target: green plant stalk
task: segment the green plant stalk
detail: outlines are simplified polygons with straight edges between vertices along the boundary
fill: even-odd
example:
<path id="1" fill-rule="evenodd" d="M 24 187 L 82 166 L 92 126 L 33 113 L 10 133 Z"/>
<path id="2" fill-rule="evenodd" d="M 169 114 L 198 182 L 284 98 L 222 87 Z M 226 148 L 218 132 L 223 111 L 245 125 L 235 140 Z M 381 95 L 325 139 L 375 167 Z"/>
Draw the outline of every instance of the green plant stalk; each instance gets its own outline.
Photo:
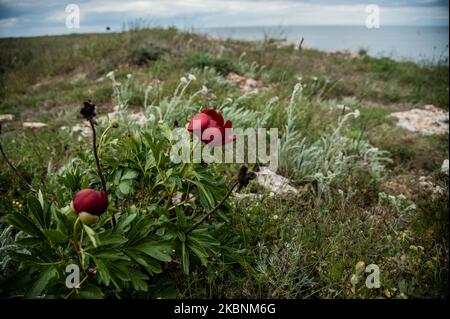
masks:
<path id="1" fill-rule="evenodd" d="M 73 226 L 73 240 L 76 250 L 77 251 L 81 250 L 78 248 L 80 248 L 79 246 L 77 237 L 76 232 L 77 227 L 80 221 L 80 217 L 78 216 Z"/>
<path id="2" fill-rule="evenodd" d="M 240 182 L 235 182 L 231 188 L 229 189 L 227 193 L 224 197 L 211 211 L 204 214 L 202 218 L 194 224 L 185 232 L 186 234 L 187 235 L 197 228 L 199 226 L 224 204 L 225 202 L 229 197 L 235 188 L 239 183 Z"/>
<path id="3" fill-rule="evenodd" d="M 98 154 L 99 158 L 101 157 L 102 145 L 103 147 L 104 140 L 106 137 L 107 132 L 111 129 L 111 125 L 109 125 L 104 131 L 101 136 L 99 141 L 98 148 Z"/>
<path id="4" fill-rule="evenodd" d="M 169 204 L 170 204 L 173 194 L 175 190 L 176 186 L 173 186 L 171 190 L 168 198 L 168 202 L 166 203 L 166 207 L 167 209 Z M 181 164 L 180 173 L 180 175 L 182 178 L 187 165 L 186 164 L 184 161 Z M 190 160 L 193 156 L 193 152 L 195 148 L 199 143 L 199 141 L 197 141 L 190 150 Z"/>
<path id="5" fill-rule="evenodd" d="M 96 132 L 93 120 L 92 119 L 88 119 L 89 122 L 91 126 L 93 133 L 93 151 L 95 159 L 99 177 L 100 177 L 102 188 L 105 193 L 107 193 L 106 182 L 104 178 L 103 174 L 98 155 L 98 150 L 96 140 Z M 116 225 L 116 219 L 113 213 L 112 216 L 112 223 L 114 228 Z"/>
<path id="6" fill-rule="evenodd" d="M 169 204 L 170 204 L 174 193 L 176 188 L 176 185 L 173 185 L 169 193 L 167 202 L 166 203 L 165 207 L 168 208 Z M 180 176 L 183 177 L 184 171 L 186 167 L 186 163 L 184 162 L 182 162 L 180 172 Z"/>
<path id="7" fill-rule="evenodd" d="M 6 155 L 2 146 L 1 139 L 1 126 L 0 129 L 0 152 L 5 160 L 6 162 L 12 170 L 27 187 L 34 193 L 36 193 L 36 191 L 28 181 L 21 175 L 17 169 L 8 158 Z"/>
<path id="8" fill-rule="evenodd" d="M 82 240 L 78 241 L 77 236 L 77 227 L 80 221 L 80 217 L 78 216 L 73 226 L 73 241 L 75 249 L 78 255 L 79 259 L 80 266 L 84 265 L 83 264 L 82 257 L 81 253 L 83 249 L 82 248 L 80 244 L 83 240 L 83 228 L 81 231 L 81 239 Z"/>
<path id="9" fill-rule="evenodd" d="M 91 126 L 93 133 L 93 150 L 96 163 L 98 172 L 101 181 L 103 192 L 104 190 L 106 194 L 106 183 L 103 174 L 99 159 L 98 154 L 98 152 L 96 140 L 96 132 L 94 124 L 92 119 L 89 119 L 89 122 Z"/>

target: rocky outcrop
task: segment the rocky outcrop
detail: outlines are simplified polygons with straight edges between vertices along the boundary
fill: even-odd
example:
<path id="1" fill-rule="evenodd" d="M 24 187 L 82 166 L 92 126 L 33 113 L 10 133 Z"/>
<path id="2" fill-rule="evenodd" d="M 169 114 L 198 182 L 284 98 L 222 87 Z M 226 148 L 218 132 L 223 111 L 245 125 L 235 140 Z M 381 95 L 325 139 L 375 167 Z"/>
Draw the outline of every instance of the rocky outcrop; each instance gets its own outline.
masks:
<path id="1" fill-rule="evenodd" d="M 397 126 L 402 127 L 412 132 L 416 132 L 421 133 L 427 135 L 433 135 L 438 134 L 440 135 L 449 134 L 449 113 L 432 105 L 427 105 L 422 109 L 413 109 L 408 111 L 402 112 L 395 112 L 390 115 L 399 119 Z"/>
<path id="2" fill-rule="evenodd" d="M 226 80 L 231 83 L 237 86 L 244 92 L 257 91 L 258 89 L 263 87 L 263 85 L 262 81 L 257 80 L 253 78 L 249 77 L 242 76 L 232 72 L 226 76 Z"/>

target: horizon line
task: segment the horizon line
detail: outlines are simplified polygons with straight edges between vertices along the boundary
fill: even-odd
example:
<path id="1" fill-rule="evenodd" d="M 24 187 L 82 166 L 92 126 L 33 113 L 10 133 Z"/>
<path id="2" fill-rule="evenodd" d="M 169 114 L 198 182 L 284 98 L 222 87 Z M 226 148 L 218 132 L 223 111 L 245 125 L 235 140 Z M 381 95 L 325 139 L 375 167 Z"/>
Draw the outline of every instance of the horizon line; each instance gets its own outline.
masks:
<path id="1" fill-rule="evenodd" d="M 276 24 L 270 24 L 264 25 L 256 24 L 254 25 L 237 25 L 225 26 L 221 25 L 215 26 L 199 26 L 181 27 L 173 25 L 162 25 L 146 26 L 138 28 L 138 30 L 155 29 L 160 29 L 175 28 L 180 31 L 184 32 L 188 32 L 192 30 L 217 29 L 256 28 L 280 28 L 280 29 L 292 27 L 351 27 L 366 28 L 366 26 L 361 24 L 288 24 L 284 25 Z M 99 31 L 91 30 L 85 32 L 81 31 L 62 33 L 54 32 L 56 33 L 46 33 L 30 35 L 25 34 L 13 35 L 0 35 L 0 39 L 15 38 L 23 38 L 59 36 L 77 35 L 96 34 L 121 33 L 129 31 L 133 29 L 132 27 L 124 28 L 123 24 L 118 30 L 106 30 L 107 24 Z M 449 28 L 449 24 L 426 24 L 416 25 L 386 24 L 377 29 L 372 30 L 379 30 L 384 28 L 382 27 L 406 27 L 410 28 L 415 27 L 430 27 Z"/>

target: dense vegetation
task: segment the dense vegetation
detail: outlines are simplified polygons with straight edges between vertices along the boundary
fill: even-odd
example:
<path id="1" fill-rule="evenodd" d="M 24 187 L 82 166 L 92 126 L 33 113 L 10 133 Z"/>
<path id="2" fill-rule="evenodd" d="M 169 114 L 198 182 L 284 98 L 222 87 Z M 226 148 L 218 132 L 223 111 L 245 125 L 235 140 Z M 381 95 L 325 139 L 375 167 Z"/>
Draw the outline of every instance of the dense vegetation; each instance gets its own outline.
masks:
<path id="1" fill-rule="evenodd" d="M 0 295 L 12 297 L 105 298 L 127 297 L 230 298 L 423 298 L 448 296 L 448 176 L 440 172 L 442 161 L 448 157 L 448 136 L 423 136 L 398 128 L 389 113 L 429 104 L 448 110 L 448 65 L 419 65 L 344 52 L 326 53 L 310 49 L 297 50 L 292 46 L 278 47 L 276 39 L 254 42 L 213 39 L 172 29 L 144 29 L 119 33 L 9 39 L 0 39 L 0 113 L 14 113 L 16 120 L 2 125 L 2 148 L 26 182 L 22 181 L 2 158 L 0 165 Z M 175 126 L 184 127 L 197 112 L 206 108 L 216 109 L 236 127 L 278 127 L 280 144 L 279 174 L 289 178 L 299 194 L 287 196 L 260 187 L 253 181 L 239 192 L 260 194 L 262 198 L 232 196 L 219 205 L 236 180 L 240 164 L 174 164 L 169 153 L 175 142 L 170 132 Z M 97 139 L 110 202 L 108 210 L 94 225 L 80 224 L 70 206 L 75 193 L 82 188 L 101 189 L 91 143 L 92 133 L 79 111 L 87 99 L 97 104 Z M 381 289 L 367 289 L 361 271 L 362 263 L 379 265 L 381 273 Z M 257 92 L 243 92 L 239 86 L 226 79 L 231 72 L 261 81 Z M 79 290 L 65 287 L 66 265 L 72 263 L 80 265 L 82 282 Z M 418 187 L 419 176 L 426 176 L 444 192 L 428 192 Z M 41 129 L 24 129 L 22 121 L 42 121 L 49 125 Z M 190 229 L 207 211 L 215 213 L 194 230 Z M 108 119 L 107 112 L 117 111 L 114 121 Z M 142 111 L 143 123 L 132 116 Z"/>

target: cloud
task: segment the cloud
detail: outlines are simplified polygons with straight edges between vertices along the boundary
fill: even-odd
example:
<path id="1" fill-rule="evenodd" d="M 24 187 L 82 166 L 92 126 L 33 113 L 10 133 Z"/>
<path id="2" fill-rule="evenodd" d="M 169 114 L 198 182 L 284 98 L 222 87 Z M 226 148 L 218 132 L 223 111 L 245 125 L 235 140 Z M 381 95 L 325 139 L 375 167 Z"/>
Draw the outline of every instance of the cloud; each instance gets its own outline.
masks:
<path id="1" fill-rule="evenodd" d="M 10 27 L 16 25 L 16 24 L 18 20 L 17 18 L 8 18 L 4 19 L 0 19 L 0 27 Z"/>
<path id="2" fill-rule="evenodd" d="M 376 3 L 381 7 L 381 21 L 386 25 L 448 25 L 448 1 L 436 0 L 318 0 L 165 0 L 133 0 L 129 1 L 113 0 L 50 0 L 43 2 L 27 0 L 0 0 L 0 22 L 0 34 L 19 35 L 36 34 L 36 30 L 45 30 L 50 33 L 53 27 L 55 33 L 63 32 L 66 14 L 65 7 L 70 3 L 75 3 L 80 6 L 81 22 L 80 32 L 86 32 L 98 26 L 101 32 L 107 25 L 119 30 L 123 24 L 135 21 L 141 18 L 153 25 L 187 27 L 281 25 L 363 25 L 367 14 L 364 9 L 367 4 Z M 68 34 L 75 30 L 67 30 Z"/>

